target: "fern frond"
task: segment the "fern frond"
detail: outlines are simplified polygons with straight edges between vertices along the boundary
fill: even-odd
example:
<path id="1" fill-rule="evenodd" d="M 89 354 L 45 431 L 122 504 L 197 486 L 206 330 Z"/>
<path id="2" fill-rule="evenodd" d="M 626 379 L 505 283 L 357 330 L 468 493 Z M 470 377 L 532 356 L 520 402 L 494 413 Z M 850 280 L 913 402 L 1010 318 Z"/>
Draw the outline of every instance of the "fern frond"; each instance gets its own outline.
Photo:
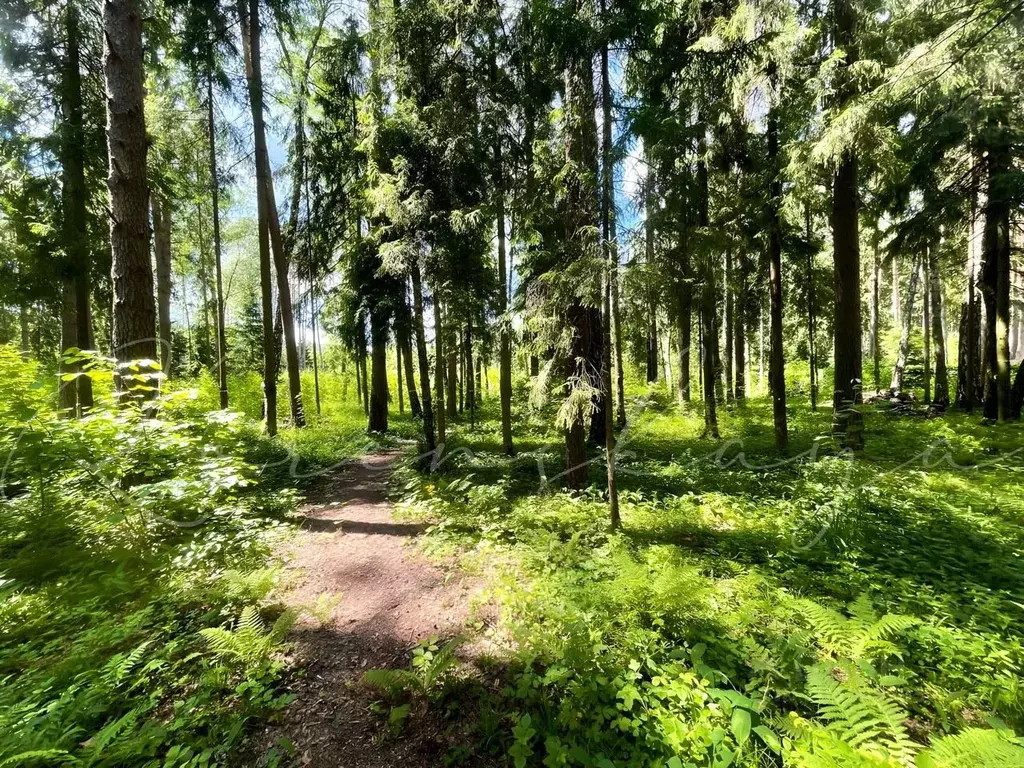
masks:
<path id="1" fill-rule="evenodd" d="M 282 642 L 298 620 L 301 613 L 299 609 L 292 608 L 288 608 L 281 614 L 275 622 L 270 632 L 270 636 L 276 644 Z"/>
<path id="2" fill-rule="evenodd" d="M 893 759 L 904 765 L 911 765 L 918 746 L 910 739 L 903 724 L 906 715 L 899 705 L 883 693 L 872 688 L 857 668 L 852 665 L 833 666 L 821 664 L 807 670 L 807 691 L 818 707 L 821 718 L 827 722 L 827 729 L 852 747 Z"/>
<path id="3" fill-rule="evenodd" d="M 88 740 L 87 747 L 92 754 L 99 755 L 123 732 L 133 725 L 142 713 L 142 707 L 136 707 L 117 719 L 112 721 L 106 725 L 97 733 Z"/>
<path id="4" fill-rule="evenodd" d="M 396 697 L 406 694 L 422 692 L 419 676 L 408 670 L 372 669 L 364 673 L 363 678 L 365 684 L 389 696 Z"/>
<path id="5" fill-rule="evenodd" d="M 1007 768 L 1011 766 L 1024 766 L 1024 748 L 1003 738 L 995 730 L 976 728 L 970 728 L 956 735 L 942 737 L 934 740 L 931 747 L 919 757 L 918 764 L 922 768 Z"/>

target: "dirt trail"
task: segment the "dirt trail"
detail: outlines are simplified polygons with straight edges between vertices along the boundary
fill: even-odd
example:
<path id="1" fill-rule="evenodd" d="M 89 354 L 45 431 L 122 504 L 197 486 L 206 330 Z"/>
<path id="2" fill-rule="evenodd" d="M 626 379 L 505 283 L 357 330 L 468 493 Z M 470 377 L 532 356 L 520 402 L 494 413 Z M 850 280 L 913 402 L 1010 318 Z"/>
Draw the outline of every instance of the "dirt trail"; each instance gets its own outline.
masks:
<path id="1" fill-rule="evenodd" d="M 299 625 L 294 634 L 297 666 L 305 671 L 292 680 L 287 688 L 298 697 L 285 713 L 282 722 L 268 729 L 260 741 L 268 748 L 282 735 L 294 743 L 303 765 L 327 768 L 427 768 L 440 765 L 448 744 L 438 725 L 424 718 L 414 718 L 397 738 L 387 738 L 381 717 L 369 711 L 370 702 L 380 697 L 359 684 L 365 670 L 376 667 L 407 667 L 412 647 L 434 634 L 443 638 L 461 634 L 469 615 L 471 599 L 479 586 L 457 570 L 446 572 L 426 561 L 409 543 L 422 532 L 421 526 L 394 521 L 385 492 L 386 476 L 400 456 L 396 452 L 368 456 L 324 475 L 300 510 L 305 516 L 302 534 L 289 544 L 286 561 L 296 580 L 284 602 L 297 606 L 312 605 L 322 593 L 341 594 L 332 623 L 318 628 L 312 620 Z"/>

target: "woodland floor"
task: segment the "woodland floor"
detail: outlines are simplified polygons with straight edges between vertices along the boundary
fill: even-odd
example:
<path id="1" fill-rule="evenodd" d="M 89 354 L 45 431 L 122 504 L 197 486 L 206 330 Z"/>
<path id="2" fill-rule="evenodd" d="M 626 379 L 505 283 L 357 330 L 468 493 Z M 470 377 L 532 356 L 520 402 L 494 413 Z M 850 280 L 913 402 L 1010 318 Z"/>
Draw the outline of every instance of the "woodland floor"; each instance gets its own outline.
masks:
<path id="1" fill-rule="evenodd" d="M 312 605 L 324 593 L 342 596 L 330 622 L 321 626 L 311 619 L 299 624 L 292 636 L 295 673 L 286 688 L 297 696 L 278 723 L 268 727 L 260 740 L 266 749 L 290 740 L 302 765 L 329 768 L 426 768 L 442 764 L 444 755 L 458 737 L 427 712 L 408 718 L 399 737 L 390 735 L 385 715 L 373 711 L 373 703 L 382 697 L 361 683 L 364 671 L 374 668 L 408 668 L 411 651 L 418 643 L 433 636 L 443 639 L 465 634 L 472 599 L 482 586 L 459 570 L 429 563 L 414 547 L 423 526 L 395 521 L 386 494 L 387 476 L 401 455 L 393 452 L 369 455 L 323 475 L 307 494 L 302 532 L 290 544 L 284 558 L 292 577 L 283 602 L 295 607 Z"/>

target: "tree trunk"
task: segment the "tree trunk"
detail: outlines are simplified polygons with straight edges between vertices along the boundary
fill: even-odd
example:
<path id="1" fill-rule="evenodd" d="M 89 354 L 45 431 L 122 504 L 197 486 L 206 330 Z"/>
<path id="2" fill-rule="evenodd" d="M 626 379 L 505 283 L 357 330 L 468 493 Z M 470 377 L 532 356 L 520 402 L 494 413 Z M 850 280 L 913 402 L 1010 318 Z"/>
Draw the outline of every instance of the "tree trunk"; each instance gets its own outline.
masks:
<path id="1" fill-rule="evenodd" d="M 657 305 L 654 288 L 648 285 L 647 290 L 647 304 L 646 379 L 648 384 L 657 383 L 659 376 L 659 348 L 657 328 Z M 645 262 L 647 266 L 647 281 L 649 285 L 653 278 L 655 254 L 655 236 L 654 211 L 656 201 L 654 191 L 653 169 L 649 169 L 648 187 L 646 195 L 645 210 Z"/>
<path id="2" fill-rule="evenodd" d="M 603 400 L 604 410 L 603 426 L 605 431 L 604 440 L 606 452 L 607 478 L 607 489 L 609 502 L 610 522 L 613 530 L 620 528 L 621 524 L 616 479 L 616 463 L 613 403 L 612 397 L 608 396 Z M 611 306 L 612 277 L 615 267 L 609 258 L 605 258 L 606 270 L 603 301 L 604 322 L 603 327 L 604 336 L 602 370 L 603 390 L 607 393 L 611 393 L 611 366 L 612 362 L 611 349 L 612 334 L 611 329 L 613 321 Z M 602 60 L 603 81 L 607 82 L 607 45 L 604 46 Z M 613 251 L 609 249 L 607 256 L 609 257 Z M 604 120 L 608 120 L 607 112 Z M 606 204 L 610 200 L 605 198 Z"/>
<path id="3" fill-rule="evenodd" d="M 398 394 L 399 414 L 404 416 L 404 400 L 403 377 L 402 352 L 402 346 L 396 333 L 395 346 L 397 384 Z"/>
<path id="4" fill-rule="evenodd" d="M 312 353 L 314 380 L 314 387 L 316 410 L 318 416 L 321 415 L 321 403 L 319 373 L 318 350 L 318 312 L 316 304 L 316 296 L 315 285 L 311 279 L 310 284 L 310 318 L 312 334 Z"/>
<path id="5" fill-rule="evenodd" d="M 771 174 L 769 212 L 769 282 L 770 304 L 770 383 L 772 394 L 775 443 L 777 450 L 784 453 L 788 446 L 788 426 L 787 421 L 785 367 L 783 341 L 784 337 L 783 320 L 783 297 L 781 259 L 781 218 L 782 188 L 779 163 L 779 120 L 777 107 L 769 112 L 767 133 L 769 168 Z M 775 83 L 777 79 L 774 62 L 768 66 L 769 81 Z"/>
<path id="6" fill-rule="evenodd" d="M 817 412 L 818 381 L 818 365 L 816 341 L 816 302 L 814 272 L 813 268 L 814 260 L 814 255 L 809 247 L 807 254 L 806 267 L 807 290 L 808 338 L 808 346 L 810 401 L 812 412 Z M 812 243 L 812 231 L 811 212 L 809 204 L 805 204 L 805 218 L 806 238 L 808 243 Z"/>
<path id="7" fill-rule="evenodd" d="M 113 295 L 112 351 L 119 364 L 136 359 L 156 359 L 156 315 L 152 265 L 149 253 L 149 194 L 147 178 L 147 160 L 148 142 L 145 128 L 141 18 L 136 0 L 105 0 L 103 8 L 104 38 L 104 68 L 107 105 L 107 138 L 109 162 L 108 178 Z M 118 392 L 123 394 L 132 383 L 119 375 L 115 380 Z M 150 397 L 156 392 L 153 386 L 140 391 L 143 397 Z"/>
<path id="8" fill-rule="evenodd" d="M 1015 419 L 1020 419 L 1022 415 L 1022 407 L 1024 407 L 1024 361 L 1019 366 L 1015 377 L 1011 397 L 1011 417 Z"/>
<path id="9" fill-rule="evenodd" d="M 733 258 L 731 243 L 726 247 L 724 277 L 725 304 L 724 309 L 724 326 L 723 330 L 725 351 L 724 371 L 725 377 L 726 401 L 730 403 L 734 400 L 734 327 Z"/>
<path id="10" fill-rule="evenodd" d="M 248 34 L 249 38 L 249 64 L 247 74 L 254 132 L 258 207 L 262 200 L 262 217 L 266 222 L 277 280 L 278 306 L 280 310 L 289 385 L 289 402 L 293 425 L 297 427 L 304 426 L 304 418 L 293 312 L 287 262 L 282 239 L 267 148 L 263 109 L 263 89 L 261 65 L 259 9 L 259 0 L 249 0 Z"/>
<path id="11" fill-rule="evenodd" d="M 891 261 L 891 312 L 894 326 L 900 326 L 901 322 L 901 311 L 902 301 L 900 291 L 900 279 L 899 260 L 897 255 L 893 254 Z"/>
<path id="12" fill-rule="evenodd" d="M 403 322 L 396 327 L 396 343 L 400 345 L 402 349 L 401 353 L 410 410 L 411 414 L 418 419 L 424 417 L 414 374 L 414 368 L 412 351 L 411 330 L 412 319 L 404 296 L 401 307 L 405 316 Z"/>
<path id="13" fill-rule="evenodd" d="M 444 381 L 444 360 L 443 329 L 440 297 L 435 289 L 433 300 L 434 329 L 435 339 L 435 389 L 437 400 L 437 420 L 438 436 L 436 460 L 440 458 L 443 453 L 446 440 L 446 425 Z M 425 409 L 429 406 L 429 400 L 425 397 L 424 401 Z"/>
<path id="14" fill-rule="evenodd" d="M 64 416 L 71 418 L 77 416 L 77 383 L 75 379 L 64 381 L 64 375 L 73 376 L 79 368 L 78 364 L 64 361 L 63 356 L 68 350 L 77 347 L 77 319 L 75 297 L 75 281 L 73 276 L 69 274 L 63 278 L 61 288 L 62 305 L 61 314 L 61 352 L 62 356 L 60 367 L 61 376 L 58 380 L 58 406 Z"/>
<path id="15" fill-rule="evenodd" d="M 472 345 L 472 320 L 468 319 L 465 332 L 465 370 L 464 377 L 466 402 L 470 410 L 471 420 L 471 427 L 475 425 L 475 417 L 476 391 L 474 381 L 474 359 Z"/>
<path id="16" fill-rule="evenodd" d="M 151 200 L 154 235 L 154 249 L 156 272 L 161 368 L 165 375 L 169 377 L 171 370 L 172 342 L 171 311 L 172 289 L 171 212 L 160 194 L 154 193 Z"/>
<path id="17" fill-rule="evenodd" d="M 499 324 L 499 391 L 501 422 L 502 448 L 505 455 L 514 455 L 511 421 L 512 375 L 512 359 L 510 331 L 506 317 L 509 282 L 506 261 L 505 196 L 503 150 L 500 130 L 496 128 L 493 145 L 493 179 L 495 196 L 498 260 L 498 287 L 496 312 Z M 490 40 L 490 72 L 492 87 L 497 85 L 496 46 L 493 31 Z"/>
<path id="18" fill-rule="evenodd" d="M 858 164 L 853 150 L 847 150 L 842 157 L 833 182 L 832 220 L 835 285 L 834 370 L 835 383 L 833 432 L 841 438 L 844 447 L 858 449 L 863 446 L 863 417 L 855 406 L 861 402 L 862 372 L 862 348 L 859 231 Z M 845 105 L 853 95 L 853 82 L 848 70 L 857 61 L 856 30 L 856 16 L 850 0 L 836 0 L 833 7 L 834 45 L 847 53 L 840 74 L 840 105 Z"/>
<path id="19" fill-rule="evenodd" d="M 599 196 L 595 181 L 599 165 L 592 64 L 589 56 L 575 53 L 566 62 L 564 97 L 564 159 L 571 170 L 565 182 L 564 213 L 565 240 L 563 245 L 565 266 L 578 265 L 600 251 L 600 241 L 592 235 L 601 221 L 597 205 Z M 582 285 L 571 286 L 564 317 L 572 336 L 568 358 L 561 363 L 565 376 L 564 394 L 570 399 L 578 381 L 588 380 L 600 391 L 599 369 L 602 355 L 601 331 L 599 278 L 592 293 L 590 279 Z M 586 407 L 574 407 L 565 430 L 566 460 L 566 485 L 576 490 L 586 484 L 589 475 L 586 454 Z M 602 420 L 596 415 L 592 422 Z"/>
<path id="20" fill-rule="evenodd" d="M 64 115 L 60 153 L 63 181 L 62 205 L 64 217 L 63 235 L 71 284 L 74 323 L 68 329 L 75 333 L 62 348 L 73 346 L 87 351 L 93 347 L 90 300 L 91 288 L 91 260 L 88 245 L 87 216 L 87 192 L 84 172 L 86 151 L 81 70 L 80 35 L 77 7 L 72 1 L 66 6 L 66 54 L 61 96 Z M 84 375 L 62 385 L 62 393 L 66 388 L 80 412 L 93 406 L 92 380 Z M 71 366 L 74 371 L 80 370 L 80 366 L 76 364 Z M 23 327 L 23 338 L 28 331 Z"/>
<path id="21" fill-rule="evenodd" d="M 880 380 L 881 353 L 879 339 L 881 275 L 881 264 L 879 248 L 879 240 L 880 234 L 876 223 L 872 240 L 873 252 L 869 328 L 869 355 L 872 359 L 874 388 L 878 391 L 881 387 Z"/>
<path id="22" fill-rule="evenodd" d="M 912 319 L 921 266 L 921 257 L 917 256 L 912 265 L 909 283 L 905 300 L 906 304 L 901 313 L 902 323 L 902 328 L 897 358 L 893 370 L 890 388 L 894 394 L 900 394 L 904 388 L 904 378 L 906 365 L 909 354 L 910 337 L 912 325 Z"/>
<path id="23" fill-rule="evenodd" d="M 703 350 L 703 373 L 705 434 L 716 439 L 720 437 L 718 429 L 715 384 L 716 386 L 715 357 L 712 347 L 717 339 L 716 322 L 715 293 L 713 283 L 714 278 L 708 273 L 702 289 L 701 315 Z M 706 270 L 711 273 L 712 269 Z"/>
<path id="24" fill-rule="evenodd" d="M 214 116 L 213 89 L 213 66 L 211 62 L 207 80 L 207 123 L 210 160 L 215 280 L 217 334 L 218 380 L 221 409 L 226 409 L 229 403 L 227 379 L 227 352 L 224 293 L 223 288 L 222 255 L 219 202 L 219 182 L 216 145 L 216 128 Z"/>
<path id="25" fill-rule="evenodd" d="M 747 259 L 740 258 L 734 319 L 735 397 L 738 403 L 743 403 L 746 398 L 746 329 L 745 318 L 747 306 L 748 289 Z"/>
<path id="26" fill-rule="evenodd" d="M 679 290 L 678 331 L 678 380 L 677 393 L 680 403 L 689 403 L 691 398 L 690 363 L 690 356 L 692 344 L 692 283 L 688 269 Z"/>
<path id="27" fill-rule="evenodd" d="M 371 392 L 369 410 L 368 431 L 382 433 L 388 430 L 388 407 L 389 395 L 387 361 L 388 326 L 386 318 L 379 312 L 370 312 L 371 335 L 372 377 L 370 387 Z"/>
<path id="28" fill-rule="evenodd" d="M 264 400 L 264 416 L 266 420 L 268 434 L 273 437 L 277 432 L 277 377 L 276 340 L 274 324 L 273 277 L 271 261 L 266 197 L 261 192 L 260 176 L 263 172 L 261 163 L 256 162 L 257 194 L 258 242 L 259 248 L 264 367 L 263 378 Z M 262 87 L 253 64 L 249 17 L 244 0 L 239 5 L 243 57 L 254 123 L 262 124 Z M 254 136 L 257 147 L 262 143 L 265 152 L 265 134 L 257 131 Z M 357 370 L 357 384 L 361 381 Z"/>
<path id="29" fill-rule="evenodd" d="M 453 333 L 448 329 L 449 336 L 446 340 L 446 360 L 447 372 L 446 376 L 447 416 L 454 421 L 458 416 L 458 353 L 457 332 Z"/>
<path id="30" fill-rule="evenodd" d="M 428 352 L 425 335 L 424 320 L 424 308 L 422 294 L 422 284 L 418 257 L 414 257 L 410 271 L 413 290 L 413 314 L 412 319 L 416 342 L 424 435 L 428 454 L 436 449 L 434 414 L 432 402 Z M 409 382 L 412 383 L 412 377 L 408 377 Z"/>
<path id="31" fill-rule="evenodd" d="M 923 401 L 926 405 L 931 403 L 931 353 L 930 334 L 931 328 L 930 255 L 927 253 L 921 264 L 922 278 L 922 327 L 923 349 L 923 387 L 924 393 Z"/>
<path id="32" fill-rule="evenodd" d="M 929 252 L 930 270 L 931 324 L 931 332 L 935 355 L 935 363 L 934 374 L 935 378 L 934 397 L 934 404 L 943 409 L 949 405 L 950 399 L 946 354 L 947 356 L 945 333 L 945 314 L 937 247 L 932 247 Z"/>
<path id="33" fill-rule="evenodd" d="M 370 393 L 371 385 L 369 378 L 367 367 L 367 356 L 365 348 L 360 356 L 359 363 L 361 367 L 361 371 L 363 384 L 363 405 L 364 413 L 368 418 L 371 413 L 371 398 Z"/>
<path id="34" fill-rule="evenodd" d="M 981 179 L 981 162 L 976 159 L 972 168 L 971 195 L 971 210 L 968 228 L 968 249 L 965 267 L 965 279 L 966 285 L 959 326 L 959 334 L 957 400 L 958 405 L 968 412 L 973 411 L 978 392 L 979 354 L 979 340 L 980 328 L 977 284 L 978 286 L 978 261 L 977 257 L 979 236 L 979 195 Z"/>

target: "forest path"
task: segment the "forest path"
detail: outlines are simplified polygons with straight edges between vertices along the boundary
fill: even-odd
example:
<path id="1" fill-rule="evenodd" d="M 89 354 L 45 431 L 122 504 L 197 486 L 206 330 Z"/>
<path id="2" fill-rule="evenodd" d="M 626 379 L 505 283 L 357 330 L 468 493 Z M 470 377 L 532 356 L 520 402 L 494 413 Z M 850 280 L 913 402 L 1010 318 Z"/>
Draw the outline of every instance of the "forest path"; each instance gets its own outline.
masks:
<path id="1" fill-rule="evenodd" d="M 294 744 L 301 765 L 328 768 L 427 768 L 440 765 L 447 746 L 441 727 L 426 717 L 410 718 L 398 738 L 387 737 L 386 717 L 369 712 L 370 703 L 382 697 L 360 684 L 363 673 L 370 668 L 408 668 L 411 649 L 422 640 L 435 635 L 445 639 L 462 633 L 470 613 L 471 599 L 481 586 L 458 570 L 445 571 L 429 562 L 411 545 L 424 527 L 393 520 L 394 506 L 386 499 L 386 478 L 401 456 L 396 451 L 365 456 L 323 475 L 299 510 L 305 518 L 302 531 L 283 554 L 292 578 L 283 602 L 296 607 L 313 605 L 325 593 L 341 596 L 330 622 L 322 626 L 310 618 L 299 624 L 290 639 L 296 648 L 295 666 L 302 671 L 290 680 L 287 689 L 298 696 L 279 722 L 268 728 L 261 741 L 267 749 L 284 736 Z"/>

